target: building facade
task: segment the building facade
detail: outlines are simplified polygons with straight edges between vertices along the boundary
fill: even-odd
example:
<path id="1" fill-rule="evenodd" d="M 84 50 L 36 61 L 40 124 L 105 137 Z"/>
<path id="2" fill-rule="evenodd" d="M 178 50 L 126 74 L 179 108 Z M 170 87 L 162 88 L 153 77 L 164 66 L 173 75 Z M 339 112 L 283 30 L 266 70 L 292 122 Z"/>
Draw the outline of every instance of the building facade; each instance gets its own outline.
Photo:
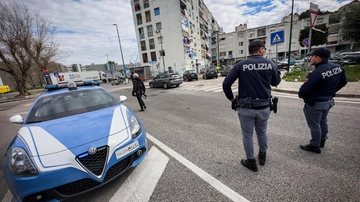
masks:
<path id="1" fill-rule="evenodd" d="M 186 70 L 192 69 L 198 71 L 202 67 L 207 67 L 211 65 L 210 43 L 211 33 L 215 30 L 220 29 L 216 21 L 202 0 L 135 0 L 131 0 L 133 17 L 138 45 L 141 66 L 150 65 L 152 74 L 156 74 L 164 71 L 173 72 L 177 72 L 181 74 Z"/>

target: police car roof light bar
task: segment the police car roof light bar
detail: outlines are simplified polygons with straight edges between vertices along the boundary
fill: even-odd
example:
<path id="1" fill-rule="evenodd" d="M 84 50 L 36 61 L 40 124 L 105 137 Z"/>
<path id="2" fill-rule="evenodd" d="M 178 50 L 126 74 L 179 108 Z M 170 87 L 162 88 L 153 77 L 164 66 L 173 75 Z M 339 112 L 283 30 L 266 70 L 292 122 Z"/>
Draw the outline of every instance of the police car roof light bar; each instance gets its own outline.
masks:
<path id="1" fill-rule="evenodd" d="M 79 81 L 73 82 L 67 83 L 69 82 L 64 83 L 49 85 L 45 86 L 45 89 L 49 91 L 62 89 L 63 88 L 68 88 L 70 90 L 76 90 L 78 86 L 93 86 L 95 85 L 100 86 L 100 82 L 98 81 L 88 80 L 86 81 Z"/>

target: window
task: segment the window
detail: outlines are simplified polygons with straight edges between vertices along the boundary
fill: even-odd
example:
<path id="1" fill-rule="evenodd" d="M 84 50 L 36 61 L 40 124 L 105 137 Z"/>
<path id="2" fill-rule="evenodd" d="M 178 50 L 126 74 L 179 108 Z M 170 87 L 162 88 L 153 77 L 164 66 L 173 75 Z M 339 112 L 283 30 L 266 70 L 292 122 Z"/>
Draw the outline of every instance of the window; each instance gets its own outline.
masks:
<path id="1" fill-rule="evenodd" d="M 139 33 L 139 37 L 140 39 L 144 39 L 144 32 L 143 28 L 140 28 L 138 29 Z"/>
<path id="2" fill-rule="evenodd" d="M 154 39 L 150 39 L 149 42 L 149 48 L 151 49 L 155 49 L 155 44 Z M 152 61 L 153 61 L 153 60 L 152 59 Z"/>
<path id="3" fill-rule="evenodd" d="M 143 63 L 148 63 L 148 60 L 147 53 L 143 53 L 142 55 L 143 61 Z"/>
<path id="4" fill-rule="evenodd" d="M 161 30 L 162 29 L 161 22 L 157 23 L 156 24 L 156 30 Z"/>
<path id="5" fill-rule="evenodd" d="M 156 16 L 160 15 L 160 8 L 158 7 L 159 8 L 155 8 L 154 11 L 154 15 Z"/>
<path id="6" fill-rule="evenodd" d="M 226 56 L 226 52 L 220 52 L 220 56 Z"/>
<path id="7" fill-rule="evenodd" d="M 143 2 L 144 8 L 148 8 L 149 6 L 149 1 L 148 0 L 144 0 L 144 4 Z"/>
<path id="8" fill-rule="evenodd" d="M 239 42 L 239 46 L 243 46 L 243 42 Z"/>
<path id="9" fill-rule="evenodd" d="M 232 55 L 232 51 L 228 51 L 228 55 Z"/>
<path id="10" fill-rule="evenodd" d="M 243 54 L 243 50 L 241 50 L 240 53 Z"/>
<path id="11" fill-rule="evenodd" d="M 147 26 L 147 30 L 148 36 L 149 37 L 153 36 L 153 30 L 152 25 L 148 25 L 150 26 Z"/>
<path id="12" fill-rule="evenodd" d="M 157 61 L 157 59 L 156 52 L 150 52 L 151 57 L 151 61 Z"/>
<path id="13" fill-rule="evenodd" d="M 141 49 L 142 51 L 146 51 L 146 42 L 145 41 L 141 41 Z"/>
<path id="14" fill-rule="evenodd" d="M 147 11 L 145 12 L 146 22 L 151 22 L 151 16 L 150 11 Z"/>
<path id="15" fill-rule="evenodd" d="M 137 14 L 136 16 L 137 20 L 137 24 L 140 25 L 142 24 L 142 18 L 141 14 Z"/>

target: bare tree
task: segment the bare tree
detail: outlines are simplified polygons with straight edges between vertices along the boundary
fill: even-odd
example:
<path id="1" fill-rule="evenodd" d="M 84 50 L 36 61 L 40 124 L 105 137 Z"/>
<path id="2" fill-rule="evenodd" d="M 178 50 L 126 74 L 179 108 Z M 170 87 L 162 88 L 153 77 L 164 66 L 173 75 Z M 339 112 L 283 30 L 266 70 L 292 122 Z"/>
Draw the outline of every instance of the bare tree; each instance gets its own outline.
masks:
<path id="1" fill-rule="evenodd" d="M 24 4 L 10 3 L 7 4 L 0 1 L 0 58 L 6 66 L 4 67 L 0 67 L 0 71 L 7 72 L 13 76 L 17 85 L 16 89 L 19 91 L 19 95 L 23 96 L 29 94 L 26 89 L 26 83 L 34 70 L 36 75 L 51 62 L 61 55 L 58 50 L 58 45 L 54 43 L 53 38 L 55 30 L 47 20 L 40 16 L 40 14 L 36 11 L 29 11 L 28 7 Z"/>

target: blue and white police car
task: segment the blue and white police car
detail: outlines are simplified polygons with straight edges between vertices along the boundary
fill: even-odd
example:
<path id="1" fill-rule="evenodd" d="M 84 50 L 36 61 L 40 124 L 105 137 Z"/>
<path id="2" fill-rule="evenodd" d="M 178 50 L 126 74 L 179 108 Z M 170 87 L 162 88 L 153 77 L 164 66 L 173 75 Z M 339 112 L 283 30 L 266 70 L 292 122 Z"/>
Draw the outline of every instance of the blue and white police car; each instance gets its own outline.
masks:
<path id="1" fill-rule="evenodd" d="M 34 102 L 25 119 L 20 115 L 13 115 L 9 122 L 23 124 L 9 146 L 2 165 L 4 177 L 11 192 L 17 201 L 58 201 L 75 196 L 94 189 L 116 178 L 127 170 L 140 164 L 146 156 L 147 150 L 146 132 L 143 124 L 133 111 L 129 110 L 122 102 L 126 100 L 126 96 L 122 96 L 118 99 L 99 85 L 100 84 L 91 80 L 79 83 L 58 84 L 44 87 L 49 91 L 44 93 Z"/>

